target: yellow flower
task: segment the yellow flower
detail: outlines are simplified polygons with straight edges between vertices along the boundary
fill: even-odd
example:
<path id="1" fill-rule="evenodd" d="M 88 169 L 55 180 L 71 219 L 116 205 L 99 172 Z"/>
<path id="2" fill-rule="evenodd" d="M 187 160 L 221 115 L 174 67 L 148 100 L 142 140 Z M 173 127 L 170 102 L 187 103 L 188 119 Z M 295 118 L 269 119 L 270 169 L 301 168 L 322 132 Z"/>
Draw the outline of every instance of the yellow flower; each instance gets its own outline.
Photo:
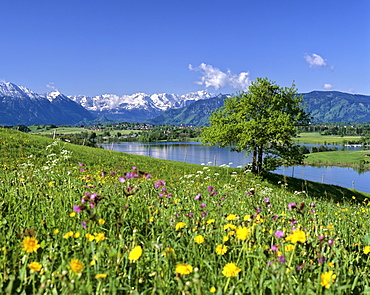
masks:
<path id="1" fill-rule="evenodd" d="M 29 265 L 30 270 L 33 271 L 40 271 L 42 267 L 42 265 L 37 262 L 31 262 Z"/>
<path id="2" fill-rule="evenodd" d="M 149 220 L 150 223 L 154 222 L 154 217 L 150 217 Z"/>
<path id="3" fill-rule="evenodd" d="M 216 292 L 216 288 L 215 287 L 211 287 L 210 289 L 210 293 L 215 293 Z"/>
<path id="4" fill-rule="evenodd" d="M 99 219 L 98 222 L 99 224 L 103 225 L 105 222 L 105 220 L 103 219 Z"/>
<path id="5" fill-rule="evenodd" d="M 59 232 L 59 229 L 55 229 L 53 233 L 56 234 L 60 233 Z"/>
<path id="6" fill-rule="evenodd" d="M 93 265 L 91 266 L 95 265 L 95 260 L 91 260 L 90 263 L 90 265 Z"/>
<path id="7" fill-rule="evenodd" d="M 295 247 L 294 245 L 290 244 L 288 245 L 286 245 L 284 249 L 286 251 L 284 252 L 289 252 L 293 250 Z"/>
<path id="8" fill-rule="evenodd" d="M 218 255 L 223 255 L 227 252 L 228 248 L 226 245 L 219 244 L 221 245 L 217 245 L 215 250 Z"/>
<path id="9" fill-rule="evenodd" d="M 77 232 L 74 234 L 74 238 L 79 238 L 80 237 L 80 233 L 78 232 Z"/>
<path id="10" fill-rule="evenodd" d="M 175 250 L 173 248 L 167 247 L 166 246 L 165 251 L 163 254 L 164 257 L 168 256 L 166 255 L 171 255 L 175 256 L 174 252 Z"/>
<path id="11" fill-rule="evenodd" d="M 334 263 L 333 262 L 329 262 L 328 265 L 328 267 L 334 267 Z"/>
<path id="12" fill-rule="evenodd" d="M 94 236 L 88 233 L 86 233 L 85 236 L 90 242 L 94 240 L 96 238 Z"/>
<path id="13" fill-rule="evenodd" d="M 246 227 L 238 227 L 236 231 L 236 237 L 241 240 L 246 240 L 250 233 L 250 230 Z"/>
<path id="14" fill-rule="evenodd" d="M 332 271 L 327 271 L 329 272 L 322 273 L 321 276 L 321 285 L 326 288 L 329 289 L 332 284 L 333 284 L 335 279 L 336 279 L 337 275 L 332 273 L 334 272 Z"/>
<path id="15" fill-rule="evenodd" d="M 81 262 L 77 259 L 72 259 L 70 262 L 70 266 L 72 270 L 76 273 L 81 273 L 84 267 L 84 263 Z"/>
<path id="16" fill-rule="evenodd" d="M 225 230 L 229 229 L 233 230 L 236 229 L 236 226 L 232 224 L 227 224 L 225 225 L 224 225 L 223 229 Z"/>
<path id="17" fill-rule="evenodd" d="M 142 250 L 141 246 L 135 246 L 131 251 L 129 254 L 129 257 L 128 257 L 130 261 L 134 261 L 133 262 L 138 260 L 142 254 L 143 251 Z"/>
<path id="18" fill-rule="evenodd" d="M 364 254 L 368 254 L 370 251 L 370 246 L 365 246 L 363 250 Z"/>
<path id="19" fill-rule="evenodd" d="M 306 241 L 306 235 L 304 231 L 300 230 L 293 230 L 293 233 L 290 235 L 286 237 L 286 241 L 291 241 L 293 243 L 302 242 L 300 243 L 305 243 Z"/>
<path id="20" fill-rule="evenodd" d="M 178 230 L 183 228 L 187 225 L 183 222 L 180 222 L 176 224 L 175 229 Z"/>
<path id="21" fill-rule="evenodd" d="M 203 236 L 201 235 L 199 235 L 195 237 L 194 240 L 196 243 L 200 244 L 204 242 L 205 241 Z"/>
<path id="22" fill-rule="evenodd" d="M 190 274 L 193 270 L 193 267 L 190 265 L 185 263 L 181 263 L 176 265 L 176 270 L 175 268 L 176 273 L 184 275 Z"/>
<path id="23" fill-rule="evenodd" d="M 233 277 L 238 275 L 238 273 L 242 270 L 235 264 L 237 263 L 227 263 L 224 267 L 222 273 L 224 276 L 229 277 Z"/>
<path id="24" fill-rule="evenodd" d="M 104 233 L 94 233 L 95 238 L 94 236 L 96 242 L 102 241 L 105 240 L 105 236 Z"/>
<path id="25" fill-rule="evenodd" d="M 37 252 L 37 249 L 41 246 L 38 243 L 37 239 L 33 237 L 25 237 L 21 244 L 23 246 L 23 250 L 29 253 L 33 252 Z"/>
<path id="26" fill-rule="evenodd" d="M 68 238 L 73 236 L 74 232 L 73 234 L 73 231 L 70 231 L 66 233 L 63 237 L 64 239 L 68 239 Z"/>
<path id="27" fill-rule="evenodd" d="M 229 214 L 226 219 L 230 221 L 237 219 L 237 216 L 234 214 Z"/>
<path id="28" fill-rule="evenodd" d="M 223 236 L 223 240 L 222 238 L 223 242 L 227 242 L 229 239 L 229 237 L 227 236 Z"/>
<path id="29" fill-rule="evenodd" d="M 211 219 L 207 221 L 207 224 L 211 224 L 215 222 L 215 219 Z"/>
<path id="30" fill-rule="evenodd" d="M 245 215 L 244 217 L 244 221 L 249 221 L 247 220 L 251 219 L 251 215 Z"/>
<path id="31" fill-rule="evenodd" d="M 96 274 L 95 278 L 98 279 L 102 278 L 106 278 L 107 276 L 107 274 Z"/>
<path id="32" fill-rule="evenodd" d="M 77 212 L 72 212 L 68 215 L 71 217 L 75 217 L 76 213 Z"/>

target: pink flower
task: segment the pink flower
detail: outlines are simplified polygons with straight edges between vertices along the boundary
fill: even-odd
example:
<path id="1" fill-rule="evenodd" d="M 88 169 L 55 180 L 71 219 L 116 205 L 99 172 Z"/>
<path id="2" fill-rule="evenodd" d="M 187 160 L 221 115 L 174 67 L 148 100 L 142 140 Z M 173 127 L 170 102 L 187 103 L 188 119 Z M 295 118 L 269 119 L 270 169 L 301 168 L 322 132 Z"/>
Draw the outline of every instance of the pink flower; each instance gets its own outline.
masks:
<path id="1" fill-rule="evenodd" d="M 283 238 L 285 234 L 284 231 L 276 231 L 275 234 L 276 237 L 279 238 Z"/>
<path id="2" fill-rule="evenodd" d="M 120 177 L 118 178 L 119 182 L 124 183 L 125 182 L 125 178 L 124 177 Z"/>
<path id="3" fill-rule="evenodd" d="M 79 206 L 78 205 L 74 205 L 73 208 L 74 212 L 79 213 L 81 212 L 81 210 Z"/>

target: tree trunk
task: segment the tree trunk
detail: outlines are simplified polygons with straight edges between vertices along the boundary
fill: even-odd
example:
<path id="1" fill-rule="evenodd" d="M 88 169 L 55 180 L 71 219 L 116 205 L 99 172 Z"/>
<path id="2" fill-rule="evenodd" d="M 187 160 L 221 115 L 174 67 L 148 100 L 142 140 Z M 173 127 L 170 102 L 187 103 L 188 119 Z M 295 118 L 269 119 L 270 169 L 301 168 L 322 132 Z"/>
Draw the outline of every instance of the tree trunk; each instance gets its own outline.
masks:
<path id="1" fill-rule="evenodd" d="M 262 171 L 263 159 L 263 148 L 261 145 L 258 149 L 258 159 L 257 163 L 258 173 L 259 175 Z"/>
<path id="2" fill-rule="evenodd" d="M 258 172 L 257 165 L 257 150 L 255 147 L 253 150 L 252 168 L 252 173 L 256 173 Z"/>

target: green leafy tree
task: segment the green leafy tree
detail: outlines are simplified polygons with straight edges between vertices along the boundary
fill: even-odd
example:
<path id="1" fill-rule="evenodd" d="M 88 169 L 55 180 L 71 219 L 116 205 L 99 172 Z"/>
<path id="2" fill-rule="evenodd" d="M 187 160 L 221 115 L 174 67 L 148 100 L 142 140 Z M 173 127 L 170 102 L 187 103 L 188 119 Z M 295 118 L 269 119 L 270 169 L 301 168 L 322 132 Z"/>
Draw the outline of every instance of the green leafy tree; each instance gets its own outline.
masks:
<path id="1" fill-rule="evenodd" d="M 305 125 L 309 123 L 309 116 L 304 110 L 302 103 L 303 98 L 297 94 L 297 90 L 294 84 L 290 87 L 281 87 L 266 78 L 256 78 L 258 79 L 250 85 L 249 92 L 239 92 L 234 96 L 226 99 L 224 105 L 210 115 L 210 127 L 205 127 L 202 133 L 202 142 L 211 145 L 217 144 L 221 147 L 232 146 L 232 150 L 240 151 L 245 151 L 249 154 L 252 154 L 253 158 L 251 170 L 255 173 L 260 173 L 264 171 L 272 170 L 281 165 L 290 165 L 302 163 L 304 157 L 299 151 L 299 147 L 293 144 L 292 137 L 297 136 L 297 126 L 301 125 Z"/>

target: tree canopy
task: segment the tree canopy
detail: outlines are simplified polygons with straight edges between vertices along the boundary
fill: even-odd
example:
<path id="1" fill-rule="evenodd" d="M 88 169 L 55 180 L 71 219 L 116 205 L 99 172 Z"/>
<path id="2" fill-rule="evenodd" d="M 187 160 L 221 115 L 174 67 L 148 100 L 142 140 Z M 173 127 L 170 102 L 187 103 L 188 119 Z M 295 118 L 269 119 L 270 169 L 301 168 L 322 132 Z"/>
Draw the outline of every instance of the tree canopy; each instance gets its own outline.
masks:
<path id="1" fill-rule="evenodd" d="M 281 165 L 287 165 L 300 164 L 303 160 L 303 156 L 299 151 L 299 147 L 293 144 L 292 137 L 297 136 L 297 126 L 309 124 L 309 115 L 306 113 L 302 104 L 303 97 L 297 94 L 294 82 L 291 87 L 281 87 L 266 78 L 258 78 L 251 85 L 248 92 L 240 92 L 229 98 L 225 99 L 224 106 L 212 113 L 210 117 L 210 126 L 204 128 L 202 135 L 202 142 L 211 145 L 217 144 L 221 147 L 232 146 L 232 150 L 240 151 L 245 151 L 253 156 L 252 167 L 251 165 L 252 172 L 260 173 L 265 170 L 272 170 Z"/>

